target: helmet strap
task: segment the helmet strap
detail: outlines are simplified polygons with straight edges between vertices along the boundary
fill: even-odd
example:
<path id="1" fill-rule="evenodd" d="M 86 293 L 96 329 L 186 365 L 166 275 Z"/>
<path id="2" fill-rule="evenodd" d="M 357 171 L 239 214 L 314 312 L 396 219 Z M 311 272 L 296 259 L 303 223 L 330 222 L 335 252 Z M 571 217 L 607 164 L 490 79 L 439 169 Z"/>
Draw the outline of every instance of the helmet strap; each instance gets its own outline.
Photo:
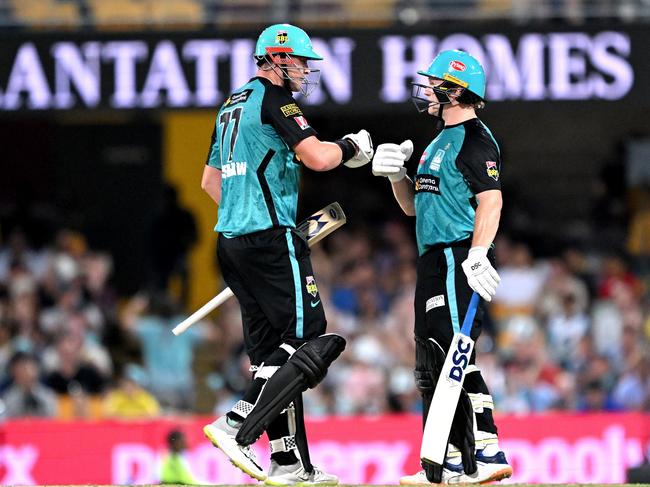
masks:
<path id="1" fill-rule="evenodd" d="M 433 124 L 434 132 L 433 136 L 434 138 L 443 130 L 445 126 L 445 122 L 443 118 L 443 111 L 445 104 L 439 104 L 439 107 L 437 115 L 433 115 Z"/>

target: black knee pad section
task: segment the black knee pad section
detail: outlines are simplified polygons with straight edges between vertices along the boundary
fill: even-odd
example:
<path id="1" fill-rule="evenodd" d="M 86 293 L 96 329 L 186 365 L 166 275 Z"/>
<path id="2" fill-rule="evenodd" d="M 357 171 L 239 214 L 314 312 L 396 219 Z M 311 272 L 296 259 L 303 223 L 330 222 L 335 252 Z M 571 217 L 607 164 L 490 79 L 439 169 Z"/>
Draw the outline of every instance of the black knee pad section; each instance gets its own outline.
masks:
<path id="1" fill-rule="evenodd" d="M 291 357 L 289 361 L 303 374 L 309 388 L 313 388 L 323 380 L 331 363 L 340 355 L 344 349 L 346 343 L 344 338 L 335 334 L 328 334 L 319 337 L 306 343 L 297 350 Z"/>
<path id="2" fill-rule="evenodd" d="M 433 395 L 435 390 L 435 386 L 445 360 L 445 353 L 439 345 L 433 340 L 415 336 L 416 346 L 416 361 L 414 373 L 416 387 L 423 399 L 423 427 L 424 427 Z"/>
<path id="3" fill-rule="evenodd" d="M 422 338 L 417 336 L 415 337 L 416 345 L 416 353 L 415 376 L 416 386 L 419 392 L 423 395 L 433 394 L 435 389 L 435 385 L 442 369 L 446 356 L 445 352 L 438 343 L 431 339 Z"/>
<path id="4" fill-rule="evenodd" d="M 236 440 L 240 445 L 249 445 L 255 442 L 269 425 L 296 397 L 307 389 L 315 387 L 325 376 L 330 365 L 344 351 L 346 342 L 344 338 L 335 334 L 326 334 L 304 344 L 291 356 L 287 362 L 270 377 L 261 393 L 255 406 L 243 423 L 237 435 Z"/>

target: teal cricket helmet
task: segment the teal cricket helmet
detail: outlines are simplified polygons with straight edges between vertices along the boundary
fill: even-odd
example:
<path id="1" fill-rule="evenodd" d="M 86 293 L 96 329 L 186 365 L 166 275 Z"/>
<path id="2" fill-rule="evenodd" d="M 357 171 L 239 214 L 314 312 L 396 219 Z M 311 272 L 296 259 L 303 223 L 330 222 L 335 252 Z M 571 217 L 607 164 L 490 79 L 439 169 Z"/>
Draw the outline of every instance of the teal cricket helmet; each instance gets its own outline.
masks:
<path id="1" fill-rule="evenodd" d="M 323 60 L 323 58 L 314 51 L 309 37 L 305 31 L 295 26 L 288 24 L 276 24 L 266 28 L 260 35 L 257 41 L 254 56 L 257 58 L 262 58 L 268 55 L 283 53 L 312 60 Z"/>
<path id="2" fill-rule="evenodd" d="M 447 50 L 439 53 L 432 62 L 426 71 L 417 71 L 420 75 L 442 79 L 456 84 L 468 90 L 484 100 L 486 85 L 486 79 L 484 69 L 478 60 L 466 52 L 458 50 Z"/>

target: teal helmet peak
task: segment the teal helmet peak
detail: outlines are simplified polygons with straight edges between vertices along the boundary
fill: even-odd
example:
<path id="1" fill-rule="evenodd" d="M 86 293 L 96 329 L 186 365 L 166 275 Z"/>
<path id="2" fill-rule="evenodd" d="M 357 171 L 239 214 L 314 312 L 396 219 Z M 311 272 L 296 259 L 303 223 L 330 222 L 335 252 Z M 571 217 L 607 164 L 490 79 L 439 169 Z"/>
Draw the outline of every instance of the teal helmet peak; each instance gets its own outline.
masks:
<path id="1" fill-rule="evenodd" d="M 447 50 L 439 53 L 432 62 L 426 71 L 417 71 L 420 75 L 442 79 L 458 85 L 473 93 L 484 101 L 486 85 L 486 79 L 484 69 L 478 60 L 466 52 L 458 50 Z"/>
<path id="2" fill-rule="evenodd" d="M 262 58 L 268 55 L 279 54 L 285 54 L 315 60 L 322 60 L 323 58 L 314 51 L 309 37 L 305 31 L 295 26 L 288 24 L 275 24 L 264 29 L 258 38 L 254 54 L 255 58 Z"/>

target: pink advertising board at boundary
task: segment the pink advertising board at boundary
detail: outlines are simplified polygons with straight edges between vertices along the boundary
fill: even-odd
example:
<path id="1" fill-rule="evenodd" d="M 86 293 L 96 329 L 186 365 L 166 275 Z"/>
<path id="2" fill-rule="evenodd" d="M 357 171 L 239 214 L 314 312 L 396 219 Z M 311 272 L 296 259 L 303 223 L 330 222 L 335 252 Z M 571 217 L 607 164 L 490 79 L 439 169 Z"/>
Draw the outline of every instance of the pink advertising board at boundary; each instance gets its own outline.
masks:
<path id="1" fill-rule="evenodd" d="M 3 485 L 70 484 L 149 484 L 158 482 L 159 463 L 165 451 L 165 437 L 171 428 L 179 427 L 187 434 L 189 447 L 185 457 L 197 479 L 206 484 L 227 484 L 250 483 L 251 479 L 235 468 L 202 437 L 201 428 L 210 418 L 193 417 L 173 419 L 168 418 L 149 422 L 61 422 L 41 420 L 10 421 L 0 425 L 3 442 L 0 448 L 0 481 Z M 619 483 L 624 481 L 626 469 L 641 463 L 650 443 L 650 415 L 646 414 L 558 414 L 500 418 L 501 445 L 514 468 L 513 483 Z M 400 475 L 417 470 L 420 435 L 420 417 L 415 415 L 311 419 L 308 426 L 313 463 L 338 475 L 344 484 L 397 484 Z M 255 447 L 263 460 L 268 457 L 267 444 L 261 440 Z"/>

